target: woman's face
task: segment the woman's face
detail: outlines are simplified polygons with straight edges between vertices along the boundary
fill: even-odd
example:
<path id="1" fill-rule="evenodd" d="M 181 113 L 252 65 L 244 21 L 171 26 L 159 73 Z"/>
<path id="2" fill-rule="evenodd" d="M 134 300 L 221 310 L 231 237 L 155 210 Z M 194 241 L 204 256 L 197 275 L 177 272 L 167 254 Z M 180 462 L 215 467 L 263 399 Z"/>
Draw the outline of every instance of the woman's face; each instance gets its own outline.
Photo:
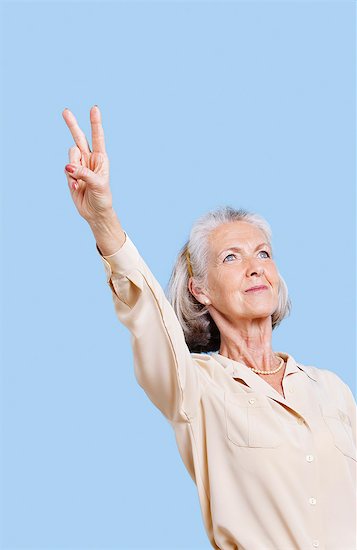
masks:
<path id="1" fill-rule="evenodd" d="M 249 319 L 272 316 L 278 305 L 279 274 L 272 256 L 272 251 L 262 230 L 251 223 L 240 221 L 223 224 L 211 232 L 209 241 L 210 245 L 210 250 L 208 270 L 208 292 L 205 293 L 213 307 L 232 320 L 238 317 Z M 246 291 L 251 288 L 259 285 L 265 286 L 264 290 L 252 291 Z"/>

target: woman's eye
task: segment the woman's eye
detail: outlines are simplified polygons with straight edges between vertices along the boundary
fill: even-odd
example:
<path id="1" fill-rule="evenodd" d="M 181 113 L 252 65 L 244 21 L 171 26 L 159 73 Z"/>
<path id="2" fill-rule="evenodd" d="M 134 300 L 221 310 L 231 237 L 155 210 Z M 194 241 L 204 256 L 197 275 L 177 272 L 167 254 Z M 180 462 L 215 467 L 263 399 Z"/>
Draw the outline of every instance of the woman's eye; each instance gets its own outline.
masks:
<path id="1" fill-rule="evenodd" d="M 227 256 L 226 257 L 224 260 L 225 261 L 228 257 L 232 256 L 235 257 L 235 254 L 230 254 Z"/>
<path id="2" fill-rule="evenodd" d="M 261 252 L 260 250 L 260 254 L 262 252 L 268 255 L 266 256 L 270 258 L 270 255 L 267 251 L 263 250 Z"/>

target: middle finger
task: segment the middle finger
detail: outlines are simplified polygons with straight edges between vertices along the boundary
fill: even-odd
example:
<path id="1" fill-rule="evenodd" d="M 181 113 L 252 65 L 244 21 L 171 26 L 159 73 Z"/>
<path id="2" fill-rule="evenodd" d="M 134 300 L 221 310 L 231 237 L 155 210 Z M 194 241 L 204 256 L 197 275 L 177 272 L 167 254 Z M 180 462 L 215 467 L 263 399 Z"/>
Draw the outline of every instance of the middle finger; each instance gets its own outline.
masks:
<path id="1" fill-rule="evenodd" d="M 102 126 L 101 113 L 99 107 L 95 104 L 90 111 L 90 117 L 92 132 L 92 140 L 93 152 L 106 153 L 105 146 L 104 132 Z"/>

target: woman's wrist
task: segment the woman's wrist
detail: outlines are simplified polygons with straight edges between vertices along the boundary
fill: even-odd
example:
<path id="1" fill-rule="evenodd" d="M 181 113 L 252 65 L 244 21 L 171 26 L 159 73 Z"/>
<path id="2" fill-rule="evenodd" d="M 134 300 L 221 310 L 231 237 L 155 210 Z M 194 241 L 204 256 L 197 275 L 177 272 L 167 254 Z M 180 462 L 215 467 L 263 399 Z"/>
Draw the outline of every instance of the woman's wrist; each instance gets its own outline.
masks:
<path id="1" fill-rule="evenodd" d="M 101 215 L 90 221 L 88 223 L 93 233 L 97 245 L 103 256 L 108 256 L 113 254 L 121 248 L 126 240 L 125 233 L 117 216 L 114 210 L 112 208 L 108 213 Z"/>

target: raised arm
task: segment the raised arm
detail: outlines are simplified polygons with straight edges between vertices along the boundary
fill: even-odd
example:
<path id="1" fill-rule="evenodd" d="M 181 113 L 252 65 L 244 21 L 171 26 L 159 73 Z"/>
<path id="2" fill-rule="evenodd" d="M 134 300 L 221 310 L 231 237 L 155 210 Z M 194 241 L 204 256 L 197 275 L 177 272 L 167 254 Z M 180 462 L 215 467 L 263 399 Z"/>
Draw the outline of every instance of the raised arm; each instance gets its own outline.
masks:
<path id="1" fill-rule="evenodd" d="M 122 226 L 112 206 L 112 198 L 109 185 L 109 161 L 105 152 L 104 137 L 99 109 L 95 106 L 90 112 L 93 143 L 93 152 L 90 151 L 89 145 L 73 114 L 67 109 L 62 113 L 76 143 L 69 151 L 70 163 L 65 170 L 72 197 L 79 213 L 88 223 L 92 231 L 106 271 L 107 281 L 111 289 L 117 317 L 131 331 L 131 342 L 133 351 L 135 374 L 138 382 L 151 400 L 171 422 L 189 422 L 196 414 L 200 397 L 199 368 L 193 360 L 185 341 L 183 331 L 172 307 L 162 289 Z M 73 165 L 74 171 L 68 172 Z"/>

